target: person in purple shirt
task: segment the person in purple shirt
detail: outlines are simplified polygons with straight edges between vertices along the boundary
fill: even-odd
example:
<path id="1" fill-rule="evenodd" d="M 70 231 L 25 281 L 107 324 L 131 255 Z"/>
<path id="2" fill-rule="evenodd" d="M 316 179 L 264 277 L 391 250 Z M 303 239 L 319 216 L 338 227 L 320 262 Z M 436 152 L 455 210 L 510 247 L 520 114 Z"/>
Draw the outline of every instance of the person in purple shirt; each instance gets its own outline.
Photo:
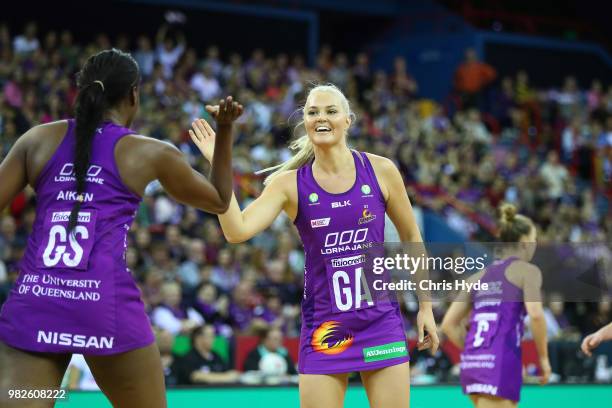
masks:
<path id="1" fill-rule="evenodd" d="M 499 248 L 499 259 L 467 279 L 471 283 L 479 282 L 488 286 L 471 292 L 462 291 L 451 305 L 444 318 L 441 326 L 443 331 L 450 341 L 463 349 L 460 366 L 460 375 L 463 392 L 468 395 L 476 408 L 490 407 L 495 408 L 516 407 L 520 398 L 522 375 L 521 343 L 525 314 L 529 314 L 531 327 L 539 358 L 541 373 L 540 384 L 546 384 L 551 373 L 551 366 L 548 355 L 546 324 L 541 298 L 542 273 L 539 268 L 531 263 L 536 247 L 536 226 L 529 218 L 516 213 L 515 205 L 501 204 L 500 209 L 501 217 L 499 239 L 503 244 Z M 469 315 L 469 329 L 465 330 L 465 320 Z"/>
<path id="2" fill-rule="evenodd" d="M 231 164 L 232 124 L 242 112 L 242 106 L 228 98 L 209 110 L 216 120 L 220 136 L 209 179 L 195 171 L 177 148 L 161 141 L 138 135 L 130 127 L 139 108 L 139 67 L 129 54 L 114 49 L 102 51 L 89 57 L 79 74 L 74 119 L 35 126 L 20 137 L 0 165 L 0 212 L 27 186 L 33 187 L 37 196 L 36 218 L 20 267 L 20 274 L 0 314 L 0 389 L 58 389 L 72 353 L 83 354 L 99 386 L 115 407 L 166 407 L 166 400 L 160 355 L 137 287 L 126 265 L 127 234 L 147 185 L 157 179 L 174 199 L 212 213 L 221 213 L 227 210 L 232 190 Z M 9 400 L 4 390 L 0 395 L 0 407 L 32 406 L 41 407 L 53 406 L 54 400 Z"/>
<path id="3" fill-rule="evenodd" d="M 374 289 L 365 276 L 371 272 L 366 262 L 366 246 L 384 243 L 385 213 L 389 215 L 398 230 L 401 241 L 422 245 L 422 240 L 400 172 L 392 161 L 380 156 L 351 150 L 347 143 L 347 136 L 353 117 L 348 101 L 335 85 L 322 85 L 310 89 L 303 112 L 302 135 L 290 145 L 298 152 L 285 163 L 275 167 L 276 171 L 268 178 L 263 193 L 242 211 L 234 197 L 227 212 L 218 216 L 225 236 L 230 243 L 243 243 L 270 226 L 283 209 L 294 222 L 303 242 L 306 259 L 299 360 L 299 383 L 301 407 L 342 407 L 350 373 L 359 370 L 372 407 L 409 407 L 410 381 L 407 343 L 398 304 Z M 431 303 L 420 293 L 420 309 L 418 313 L 419 348 L 439 347 Z M 190 136 L 208 160 L 213 155 L 215 134 L 205 121 L 199 120 L 190 131 Z"/>

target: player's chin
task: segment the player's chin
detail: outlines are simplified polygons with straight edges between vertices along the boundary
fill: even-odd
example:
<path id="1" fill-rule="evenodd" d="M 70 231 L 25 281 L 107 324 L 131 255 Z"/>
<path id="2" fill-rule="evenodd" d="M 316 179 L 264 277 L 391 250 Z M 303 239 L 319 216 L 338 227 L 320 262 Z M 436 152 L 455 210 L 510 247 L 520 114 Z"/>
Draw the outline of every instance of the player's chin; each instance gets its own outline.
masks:
<path id="1" fill-rule="evenodd" d="M 336 144 L 339 142 L 339 138 L 334 135 L 335 134 L 331 133 L 316 133 L 310 137 L 311 141 L 315 146 L 320 147 L 328 147 Z"/>

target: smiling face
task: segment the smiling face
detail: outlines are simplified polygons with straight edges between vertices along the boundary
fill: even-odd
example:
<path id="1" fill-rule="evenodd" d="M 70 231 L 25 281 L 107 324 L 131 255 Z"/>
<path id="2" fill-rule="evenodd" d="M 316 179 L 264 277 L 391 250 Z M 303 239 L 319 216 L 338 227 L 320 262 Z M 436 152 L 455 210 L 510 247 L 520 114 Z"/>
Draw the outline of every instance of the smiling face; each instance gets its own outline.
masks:
<path id="1" fill-rule="evenodd" d="M 329 146 L 344 142 L 347 131 L 350 125 L 351 121 L 347 107 L 343 102 L 342 97 L 335 92 L 324 90 L 313 90 L 309 95 L 304 110 L 304 125 L 310 141 L 316 146 Z"/>

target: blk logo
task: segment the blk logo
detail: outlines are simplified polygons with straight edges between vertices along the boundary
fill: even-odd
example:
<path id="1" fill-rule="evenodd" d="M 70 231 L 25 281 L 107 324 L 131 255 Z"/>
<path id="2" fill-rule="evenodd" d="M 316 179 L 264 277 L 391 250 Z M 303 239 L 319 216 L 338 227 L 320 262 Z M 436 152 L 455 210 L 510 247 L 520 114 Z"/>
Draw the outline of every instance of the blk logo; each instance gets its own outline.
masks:
<path id="1" fill-rule="evenodd" d="M 350 200 L 343 200 L 345 201 L 333 202 L 331 204 L 331 208 L 339 208 L 351 206 L 351 204 Z"/>

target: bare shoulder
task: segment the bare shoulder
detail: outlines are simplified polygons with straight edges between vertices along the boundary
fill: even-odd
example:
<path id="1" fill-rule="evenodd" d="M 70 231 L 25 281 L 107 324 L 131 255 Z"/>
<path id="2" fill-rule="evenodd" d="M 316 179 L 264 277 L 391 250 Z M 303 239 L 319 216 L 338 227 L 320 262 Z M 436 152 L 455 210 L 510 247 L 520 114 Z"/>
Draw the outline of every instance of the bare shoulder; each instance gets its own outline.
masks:
<path id="1" fill-rule="evenodd" d="M 542 273 L 539 267 L 529 262 L 522 260 L 514 260 L 506 271 L 506 276 L 511 282 L 520 287 L 524 287 L 526 283 L 537 286 L 541 285 L 542 279 Z"/>
<path id="2" fill-rule="evenodd" d="M 136 144 L 151 148 L 164 149 L 169 149 L 178 150 L 175 146 L 168 142 L 142 135 L 136 134 L 132 134 L 125 136 L 122 140 L 132 144 Z"/>
<path id="3" fill-rule="evenodd" d="M 522 277 L 527 280 L 541 280 L 542 273 L 539 267 L 529 262 L 522 260 L 517 260 L 513 262 L 512 266 L 514 266 Z"/>
<path id="4" fill-rule="evenodd" d="M 38 125 L 31 128 L 19 138 L 22 143 L 51 144 L 59 144 L 66 133 L 68 126 L 68 120 L 62 120 Z"/>
<path id="5" fill-rule="evenodd" d="M 141 160 L 167 159 L 176 154 L 182 155 L 178 148 L 168 142 L 159 140 L 151 137 L 135 134 L 131 134 L 122 138 L 117 146 L 117 155 L 123 156 L 127 156 Z"/>
<path id="6" fill-rule="evenodd" d="M 272 179 L 270 184 L 275 183 L 275 184 L 280 183 L 286 183 L 297 180 L 297 171 L 298 170 L 295 169 L 291 170 L 287 170 L 280 173 L 275 177 Z"/>
<path id="7" fill-rule="evenodd" d="M 28 181 L 30 185 L 34 186 L 44 166 L 51 158 L 61 143 L 68 129 L 68 120 L 64 120 L 38 125 L 33 127 L 23 134 L 16 142 L 14 147 L 18 153 L 23 153 L 28 171 Z"/>
<path id="8" fill-rule="evenodd" d="M 61 132 L 65 133 L 67 131 L 68 125 L 68 120 L 57 120 L 59 121 L 55 121 L 37 125 L 32 128 L 32 130 L 42 131 Z"/>
<path id="9" fill-rule="evenodd" d="M 366 152 L 366 155 L 370 161 L 376 172 L 380 169 L 382 171 L 393 171 L 397 168 L 394 162 L 390 159 L 386 157 Z"/>
<path id="10" fill-rule="evenodd" d="M 541 274 L 539 267 L 529 262 L 520 259 L 516 259 L 518 260 L 513 261 L 511 265 L 512 268 L 517 270 L 523 273 L 524 274 Z"/>
<path id="11" fill-rule="evenodd" d="M 403 180 L 394 162 L 386 157 L 370 153 L 366 153 L 366 154 L 372 165 L 377 180 L 385 201 L 389 199 L 391 191 L 395 190 L 395 185 L 400 181 L 403 185 Z"/>
<path id="12" fill-rule="evenodd" d="M 264 191 L 266 191 L 277 197 L 280 196 L 283 202 L 283 208 L 284 210 L 291 220 L 295 220 L 297 213 L 298 201 L 297 178 L 297 170 L 288 170 L 280 173 L 271 180 Z"/>
<path id="13" fill-rule="evenodd" d="M 295 197 L 297 198 L 297 170 L 294 169 L 281 172 L 272 179 L 266 188 L 272 191 L 284 192 L 288 197 L 292 197 L 295 193 Z"/>

